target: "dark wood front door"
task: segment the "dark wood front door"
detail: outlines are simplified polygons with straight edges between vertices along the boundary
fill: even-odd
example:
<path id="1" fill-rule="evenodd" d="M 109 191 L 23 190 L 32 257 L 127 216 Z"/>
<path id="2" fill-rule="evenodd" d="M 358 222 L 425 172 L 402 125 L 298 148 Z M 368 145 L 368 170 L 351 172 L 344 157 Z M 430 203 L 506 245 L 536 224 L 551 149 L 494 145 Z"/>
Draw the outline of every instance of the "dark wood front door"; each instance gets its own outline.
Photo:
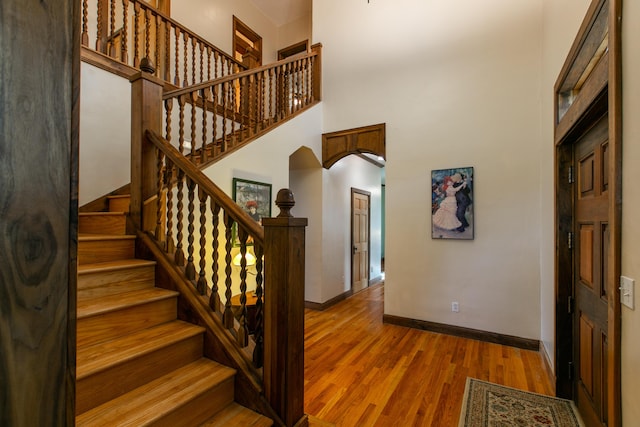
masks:
<path id="1" fill-rule="evenodd" d="M 574 144 L 574 156 L 575 186 L 574 197 L 575 215 L 574 220 L 576 244 L 574 258 L 575 262 L 573 283 L 575 302 L 573 313 L 574 373 L 574 399 L 588 427 L 607 425 L 607 363 L 608 331 L 607 292 L 608 260 L 610 248 L 608 176 L 609 137 L 608 116 L 605 116 Z"/>

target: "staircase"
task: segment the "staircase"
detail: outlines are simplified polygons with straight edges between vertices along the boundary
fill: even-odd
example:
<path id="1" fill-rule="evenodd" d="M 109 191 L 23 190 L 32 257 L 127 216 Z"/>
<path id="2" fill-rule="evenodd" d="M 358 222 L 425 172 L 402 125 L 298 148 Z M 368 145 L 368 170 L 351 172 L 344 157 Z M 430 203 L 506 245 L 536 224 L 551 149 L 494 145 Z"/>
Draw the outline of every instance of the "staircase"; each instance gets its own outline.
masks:
<path id="1" fill-rule="evenodd" d="M 76 409 L 76 425 L 81 426 L 272 426 L 272 420 L 234 403 L 234 370 L 203 357 L 203 328 L 177 320 L 177 292 L 156 288 L 154 278 L 155 262 L 134 258 L 135 237 L 125 234 L 128 196 L 109 199 L 109 212 L 81 212 L 79 220 L 77 330 Z"/>

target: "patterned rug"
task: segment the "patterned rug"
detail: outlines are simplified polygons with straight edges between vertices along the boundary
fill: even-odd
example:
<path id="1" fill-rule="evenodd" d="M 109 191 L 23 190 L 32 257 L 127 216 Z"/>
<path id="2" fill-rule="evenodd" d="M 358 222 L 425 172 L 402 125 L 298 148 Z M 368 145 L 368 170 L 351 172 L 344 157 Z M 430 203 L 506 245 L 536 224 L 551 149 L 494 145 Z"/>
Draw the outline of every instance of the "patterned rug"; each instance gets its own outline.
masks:
<path id="1" fill-rule="evenodd" d="M 519 390 L 467 377 L 465 392 L 459 423 L 459 427 L 517 427 L 521 426 L 534 427 L 584 427 L 572 401 Z"/>

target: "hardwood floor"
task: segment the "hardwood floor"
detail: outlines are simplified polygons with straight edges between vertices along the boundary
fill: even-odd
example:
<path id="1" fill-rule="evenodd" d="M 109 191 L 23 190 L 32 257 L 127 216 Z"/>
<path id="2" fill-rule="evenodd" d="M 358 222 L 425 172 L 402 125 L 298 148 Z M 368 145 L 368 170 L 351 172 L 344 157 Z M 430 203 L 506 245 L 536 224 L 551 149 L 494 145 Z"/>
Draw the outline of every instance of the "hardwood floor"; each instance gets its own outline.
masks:
<path id="1" fill-rule="evenodd" d="M 307 310 L 305 316 L 305 412 L 339 427 L 398 426 L 457 426 L 467 376 L 543 394 L 552 394 L 552 386 L 545 372 L 542 358 L 537 352 L 396 326 L 382 323 L 384 287 L 382 283 L 358 293 L 323 312 Z"/>

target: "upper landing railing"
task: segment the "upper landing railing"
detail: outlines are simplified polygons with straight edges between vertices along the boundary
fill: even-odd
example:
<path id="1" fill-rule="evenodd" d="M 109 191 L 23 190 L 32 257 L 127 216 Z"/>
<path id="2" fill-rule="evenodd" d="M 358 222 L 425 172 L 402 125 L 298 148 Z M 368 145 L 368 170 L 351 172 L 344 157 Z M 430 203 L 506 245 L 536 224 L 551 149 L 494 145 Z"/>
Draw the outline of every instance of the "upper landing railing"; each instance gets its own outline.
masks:
<path id="1" fill-rule="evenodd" d="M 184 87 L 236 73 L 245 69 L 241 63 L 209 42 L 141 0 L 82 0 L 82 23 L 81 44 L 126 65 L 138 69 L 151 62 L 153 66 L 155 76 L 177 87 Z"/>

